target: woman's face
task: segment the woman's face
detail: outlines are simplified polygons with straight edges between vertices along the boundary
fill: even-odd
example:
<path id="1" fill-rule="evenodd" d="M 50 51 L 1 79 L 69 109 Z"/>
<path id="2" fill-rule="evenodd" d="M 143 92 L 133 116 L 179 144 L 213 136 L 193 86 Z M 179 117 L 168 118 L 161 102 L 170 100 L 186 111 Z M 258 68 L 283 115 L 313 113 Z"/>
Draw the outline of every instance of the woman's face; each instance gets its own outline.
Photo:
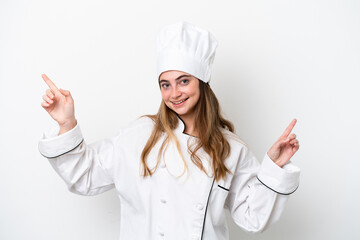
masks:
<path id="1" fill-rule="evenodd" d="M 159 78 L 159 83 L 163 100 L 168 107 L 174 111 L 181 117 L 190 117 L 194 112 L 195 107 L 200 97 L 199 80 L 195 77 L 187 73 L 179 71 L 174 70 L 170 70 L 162 73 Z"/>

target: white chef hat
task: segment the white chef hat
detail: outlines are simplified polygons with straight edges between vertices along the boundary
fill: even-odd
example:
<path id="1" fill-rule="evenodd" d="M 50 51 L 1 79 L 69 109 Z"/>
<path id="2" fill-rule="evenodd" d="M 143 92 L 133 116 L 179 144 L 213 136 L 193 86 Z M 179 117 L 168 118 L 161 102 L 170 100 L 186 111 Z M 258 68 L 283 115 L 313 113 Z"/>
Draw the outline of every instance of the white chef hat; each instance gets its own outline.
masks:
<path id="1" fill-rule="evenodd" d="M 211 75 L 211 68 L 215 55 L 215 51 L 217 46 L 217 42 L 214 36 L 209 31 L 205 30 L 186 22 L 178 22 L 178 23 L 166 26 L 159 33 L 157 39 L 157 72 L 159 77 L 161 73 L 170 70 L 176 70 L 186 72 L 207 83 L 210 79 Z"/>

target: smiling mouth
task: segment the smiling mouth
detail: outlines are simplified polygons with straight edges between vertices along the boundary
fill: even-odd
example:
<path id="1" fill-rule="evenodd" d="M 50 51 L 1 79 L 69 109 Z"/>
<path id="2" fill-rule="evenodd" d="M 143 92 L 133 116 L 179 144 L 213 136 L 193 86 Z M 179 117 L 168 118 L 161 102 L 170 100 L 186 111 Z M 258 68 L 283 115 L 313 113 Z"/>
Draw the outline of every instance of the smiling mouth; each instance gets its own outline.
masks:
<path id="1" fill-rule="evenodd" d="M 180 101 L 174 102 L 172 101 L 173 104 L 178 105 L 186 101 L 188 98 L 185 99 Z"/>

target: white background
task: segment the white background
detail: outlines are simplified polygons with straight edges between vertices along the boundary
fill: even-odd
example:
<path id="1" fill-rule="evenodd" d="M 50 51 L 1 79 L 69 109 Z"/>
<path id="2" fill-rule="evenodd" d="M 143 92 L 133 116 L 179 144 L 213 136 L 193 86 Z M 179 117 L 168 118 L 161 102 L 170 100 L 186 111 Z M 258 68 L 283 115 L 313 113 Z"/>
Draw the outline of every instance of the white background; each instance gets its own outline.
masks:
<path id="1" fill-rule="evenodd" d="M 227 117 L 235 124 L 237 134 L 247 142 L 259 160 L 294 117 L 299 120 L 294 130 L 300 141 L 300 149 L 292 161 L 302 169 L 300 188 L 291 197 L 280 221 L 263 234 L 251 235 L 242 231 L 229 219 L 231 239 L 359 239 L 360 206 L 360 182 L 357 174 L 360 168 L 360 115 L 359 98 L 360 62 L 360 2 L 355 0 L 249 1 L 191 1 L 187 0 L 179 1 L 100 1 L 92 0 L 32 1 L 0 0 L 0 206 L 0 239 L 73 240 L 119 240 L 120 205 L 114 190 L 92 198 L 71 194 L 45 158 L 38 153 L 37 145 L 42 133 L 57 125 L 40 106 L 41 98 L 47 87 L 40 76 L 45 72 L 60 88 L 69 89 L 75 99 L 76 115 L 88 143 L 116 134 L 119 129 L 144 114 L 151 114 L 157 111 L 161 99 L 156 80 L 155 36 L 162 27 L 183 19 L 211 31 L 219 42 L 214 65 L 211 85 L 219 100 Z"/>

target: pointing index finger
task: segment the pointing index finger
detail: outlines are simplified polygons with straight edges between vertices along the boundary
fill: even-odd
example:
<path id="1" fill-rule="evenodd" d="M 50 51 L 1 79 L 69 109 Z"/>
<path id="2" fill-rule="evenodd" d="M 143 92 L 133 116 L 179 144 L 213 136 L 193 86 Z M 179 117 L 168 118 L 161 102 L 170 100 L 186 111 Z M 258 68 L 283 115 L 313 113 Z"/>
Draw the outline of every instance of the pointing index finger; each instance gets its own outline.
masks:
<path id="1" fill-rule="evenodd" d="M 291 132 L 297 121 L 296 119 L 293 119 L 289 125 L 281 136 L 280 138 L 287 138 Z"/>
<path id="2" fill-rule="evenodd" d="M 49 87 L 49 88 L 55 92 L 59 92 L 59 90 L 53 82 L 48 78 L 46 74 L 42 74 L 42 77 L 45 82 Z"/>

